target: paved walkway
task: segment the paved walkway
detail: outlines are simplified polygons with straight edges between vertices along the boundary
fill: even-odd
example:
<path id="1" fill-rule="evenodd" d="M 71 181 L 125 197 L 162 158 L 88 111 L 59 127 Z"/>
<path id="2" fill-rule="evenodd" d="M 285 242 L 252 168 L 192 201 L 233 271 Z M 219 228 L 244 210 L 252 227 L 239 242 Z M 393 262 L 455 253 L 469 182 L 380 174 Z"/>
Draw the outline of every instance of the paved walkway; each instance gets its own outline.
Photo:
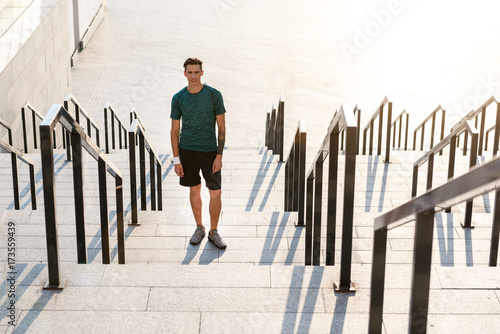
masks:
<path id="1" fill-rule="evenodd" d="M 47 278 L 42 184 L 38 152 L 29 155 L 37 164 L 38 211 L 30 211 L 27 168 L 20 168 L 23 211 L 13 211 L 9 155 L 0 155 L 0 203 L 3 209 L 2 240 L 7 241 L 7 222 L 16 223 L 16 333 L 297 333 L 367 333 L 374 217 L 410 199 L 411 165 L 422 152 L 392 152 L 391 164 L 384 164 L 380 157 L 357 156 L 352 279 L 357 293 L 337 294 L 332 284 L 339 279 L 339 266 L 304 267 L 304 230 L 293 225 L 297 214 L 282 212 L 284 167 L 263 147 L 265 111 L 281 92 L 286 94 L 286 143 L 290 143 L 298 118 L 305 118 L 308 130 L 308 162 L 314 157 L 335 108 L 344 102 L 359 103 L 363 110 L 363 125 L 386 93 L 396 98 L 398 108 L 415 108 L 415 118 L 422 118 L 439 104 L 465 108 L 464 96 L 480 85 L 480 79 L 468 80 L 476 74 L 495 75 L 477 66 L 421 87 L 413 82 L 410 90 L 400 83 L 404 74 L 382 77 L 394 57 L 380 52 L 389 46 L 383 34 L 349 63 L 338 48 L 338 43 L 352 41 L 355 28 L 366 24 L 349 4 L 324 2 L 308 6 L 299 2 L 235 1 L 199 2 L 190 9 L 180 1 L 109 1 L 105 20 L 73 69 L 73 93 L 97 122 L 102 124 L 102 107 L 111 101 L 124 121 L 131 106 L 136 108 L 163 163 L 164 211 L 140 211 L 141 227 L 126 226 L 126 265 L 118 265 L 114 248 L 112 265 L 101 265 L 97 164 L 87 157 L 84 164 L 89 265 L 76 265 L 71 163 L 66 162 L 63 150 L 55 151 L 61 272 L 67 286 L 59 292 L 41 290 Z M 188 243 L 193 226 L 186 190 L 180 187 L 172 171 L 169 138 L 169 107 L 171 95 L 185 85 L 181 66 L 186 56 L 197 55 L 206 62 L 204 81 L 223 91 L 227 110 L 228 138 L 224 161 L 223 210 L 219 230 L 230 246 L 222 252 L 205 240 L 195 248 Z M 500 325 L 499 269 L 487 267 L 491 229 L 493 195 L 487 194 L 474 202 L 475 230 L 463 230 L 459 224 L 464 207 L 455 207 L 452 214 L 437 213 L 435 222 L 428 333 L 496 333 Z M 383 333 L 407 332 L 414 227 L 411 223 L 389 232 Z M 8 325 L 9 281 L 0 287 L 0 332 L 11 333 L 15 328 Z M 126 211 L 130 210 L 127 151 L 114 150 L 109 156 L 124 173 Z M 444 183 L 447 159 L 446 155 L 436 160 L 435 186 Z M 113 191 L 109 191 L 112 247 L 116 247 L 116 222 Z M 387 28 L 388 37 L 397 32 L 409 11 L 402 11 Z M 461 173 L 467 171 L 467 158 L 459 157 L 455 168 Z M 464 110 L 449 110 L 449 120 L 457 119 Z M 436 90 L 453 81 L 458 90 Z M 2 261 L 8 258 L 5 243 L 1 242 Z M 424 190 L 425 175 L 423 171 L 418 193 Z M 430 73 L 409 71 L 421 79 Z M 372 70 L 373 64 L 383 59 L 379 69 Z M 206 216 L 208 194 L 203 192 Z M 339 264 L 340 251 L 335 252 Z"/>

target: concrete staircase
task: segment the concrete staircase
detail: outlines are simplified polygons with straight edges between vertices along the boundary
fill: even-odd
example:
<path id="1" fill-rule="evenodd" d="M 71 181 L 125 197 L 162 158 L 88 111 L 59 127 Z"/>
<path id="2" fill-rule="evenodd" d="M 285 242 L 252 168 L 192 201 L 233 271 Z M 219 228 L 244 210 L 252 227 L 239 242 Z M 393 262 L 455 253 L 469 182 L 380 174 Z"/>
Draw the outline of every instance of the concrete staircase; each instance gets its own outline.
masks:
<path id="1" fill-rule="evenodd" d="M 341 211 L 338 218 L 337 266 L 304 267 L 304 228 L 294 226 L 297 214 L 283 212 L 283 164 L 262 147 L 230 147 L 225 151 L 223 177 L 223 208 L 219 230 L 229 246 L 226 250 L 218 250 L 206 239 L 197 247 L 188 244 L 194 225 L 186 189 L 180 187 L 172 169 L 169 154 L 160 154 L 163 164 L 163 211 L 139 211 L 140 226 L 126 226 L 126 265 L 118 265 L 116 254 L 116 222 L 114 208 L 113 180 L 108 177 L 108 190 L 113 252 L 113 264 L 101 265 L 97 164 L 89 157 L 85 162 L 85 179 L 87 239 L 89 265 L 77 265 L 71 163 L 67 163 L 62 149 L 56 156 L 56 180 L 61 275 L 67 286 L 61 291 L 41 290 L 47 278 L 43 197 L 39 153 L 28 154 L 37 166 L 38 211 L 30 208 L 27 169 L 20 169 L 23 211 L 13 211 L 9 155 L 1 155 L 2 190 L 1 197 L 3 207 L 1 260 L 6 260 L 6 222 L 13 221 L 16 226 L 16 331 L 34 333 L 221 333 L 367 333 L 368 323 L 373 227 L 373 218 L 410 199 L 411 167 L 417 152 L 393 152 L 390 164 L 384 164 L 379 157 L 357 156 L 357 162 L 352 279 L 356 287 L 356 293 L 334 293 L 333 282 L 339 279 Z M 500 324 L 500 298 L 499 269 L 487 267 L 491 229 L 493 196 L 488 194 L 475 201 L 474 216 L 475 230 L 463 230 L 460 226 L 464 208 L 456 207 L 451 214 L 436 213 L 428 332 L 495 333 Z M 384 315 L 384 333 L 401 333 L 407 330 L 413 249 L 413 222 L 389 232 Z M 127 151 L 115 150 L 109 156 L 124 174 L 125 206 L 129 216 L 130 191 Z M 6 308 L 8 302 L 6 284 L 1 285 L 0 331 L 12 332 Z M 435 185 L 445 181 L 447 156 L 436 160 Z M 457 160 L 457 175 L 467 171 L 467 158 Z M 204 189 L 204 221 L 208 223 L 208 193 Z M 425 172 L 421 172 L 419 194 L 425 189 Z M 326 218 L 326 189 L 323 214 Z M 324 249 L 326 238 L 324 228 L 322 243 Z"/>

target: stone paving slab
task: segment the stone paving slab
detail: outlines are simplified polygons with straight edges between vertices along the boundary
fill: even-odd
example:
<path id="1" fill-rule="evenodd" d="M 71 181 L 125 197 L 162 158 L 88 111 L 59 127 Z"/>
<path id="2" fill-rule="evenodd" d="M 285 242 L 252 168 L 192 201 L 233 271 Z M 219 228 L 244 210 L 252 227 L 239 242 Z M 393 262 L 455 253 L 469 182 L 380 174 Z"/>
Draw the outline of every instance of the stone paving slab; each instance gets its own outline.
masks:
<path id="1" fill-rule="evenodd" d="M 181 334 L 188 333 L 199 333 L 201 313 L 196 312 L 180 312 L 176 313 L 162 312 L 149 312 L 137 311 L 133 312 L 111 311 L 106 310 L 97 312 L 93 311 L 56 311 L 44 310 L 40 312 L 23 312 L 20 317 L 18 327 L 19 331 L 26 331 L 30 333 L 52 334 L 67 333 L 90 333 L 94 334 L 133 333 L 177 333 Z M 11 329 L 7 328 L 7 333 L 11 333 Z"/>

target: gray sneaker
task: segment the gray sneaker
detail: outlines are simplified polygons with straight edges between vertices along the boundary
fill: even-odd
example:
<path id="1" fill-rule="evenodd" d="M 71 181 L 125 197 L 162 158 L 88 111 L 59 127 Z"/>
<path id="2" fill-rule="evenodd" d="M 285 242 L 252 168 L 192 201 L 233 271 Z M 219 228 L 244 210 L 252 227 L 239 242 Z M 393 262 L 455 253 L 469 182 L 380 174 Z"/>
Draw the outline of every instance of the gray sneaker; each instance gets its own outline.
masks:
<path id="1" fill-rule="evenodd" d="M 218 232 L 216 229 L 209 233 L 208 238 L 211 241 L 215 244 L 215 246 L 221 249 L 225 249 L 227 246 L 227 245 L 223 240 L 218 233 Z"/>
<path id="2" fill-rule="evenodd" d="M 198 225 L 190 240 L 190 244 L 194 245 L 198 245 L 203 239 L 205 235 L 205 231 L 203 227 L 203 226 Z"/>

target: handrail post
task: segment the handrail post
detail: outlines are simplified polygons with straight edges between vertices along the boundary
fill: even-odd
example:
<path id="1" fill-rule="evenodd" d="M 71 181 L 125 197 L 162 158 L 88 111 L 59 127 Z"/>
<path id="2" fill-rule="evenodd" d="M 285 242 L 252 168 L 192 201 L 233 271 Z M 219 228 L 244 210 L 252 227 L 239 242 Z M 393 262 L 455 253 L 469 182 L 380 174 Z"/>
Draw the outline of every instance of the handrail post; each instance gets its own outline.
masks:
<path id="1" fill-rule="evenodd" d="M 381 104 L 379 111 L 379 126 L 378 133 L 377 138 L 378 136 L 377 149 L 377 155 L 380 156 L 381 154 L 382 144 L 383 126 L 383 110 L 384 106 L 382 105 Z M 389 140 L 388 145 L 390 142 Z"/>
<path id="2" fill-rule="evenodd" d="M 315 169 L 314 201 L 313 238 L 313 250 L 312 254 L 313 258 L 313 266 L 320 266 L 321 250 L 320 246 L 321 244 L 321 226 L 322 204 L 322 198 L 323 166 L 323 162 L 321 158 L 316 162 Z"/>
<path id="3" fill-rule="evenodd" d="M 355 290 L 350 278 L 351 278 L 352 247 L 353 235 L 354 205 L 355 187 L 356 153 L 355 147 L 351 144 L 356 143 L 355 136 L 356 129 L 351 127 L 346 127 L 345 131 L 347 139 L 345 162 L 344 189 L 343 212 L 342 244 L 341 255 L 341 267 L 340 280 L 339 284 L 336 288 L 337 291 L 346 292 L 354 291 Z M 390 141 L 388 137 L 388 145 Z"/>
<path id="4" fill-rule="evenodd" d="M 150 152 L 149 156 L 150 178 L 150 191 L 151 205 L 151 209 L 152 211 L 156 211 L 156 200 L 155 173 L 155 161 L 153 152 Z"/>
<path id="5" fill-rule="evenodd" d="M 374 129 L 374 121 L 373 119 L 370 123 L 370 127 L 369 129 L 370 133 L 369 142 L 369 155 L 372 155 L 373 153 L 373 145 Z"/>
<path id="6" fill-rule="evenodd" d="M 495 126 L 494 136 L 493 147 L 493 156 L 496 156 L 497 153 L 499 148 L 500 134 L 500 103 L 497 103 L 497 108 Z"/>
<path id="7" fill-rule="evenodd" d="M 391 132 L 392 112 L 392 102 L 388 102 L 387 124 L 386 145 L 385 160 L 386 164 L 390 162 L 390 153 L 391 149 L 390 144 Z"/>
<path id="8" fill-rule="evenodd" d="M 434 212 L 426 212 L 424 213 L 418 213 L 416 218 L 415 236 L 413 258 L 413 269 L 411 295 L 410 317 L 408 333 L 426 332 L 429 295 L 430 278 L 432 251 L 432 243 L 434 219 Z"/>
<path id="9" fill-rule="evenodd" d="M 265 146 L 268 147 L 269 143 L 269 130 L 270 116 L 270 112 L 269 110 L 266 114 L 265 134 Z"/>
<path id="10" fill-rule="evenodd" d="M 470 153 L 469 168 L 471 168 L 476 165 L 478 153 L 478 148 L 479 142 L 478 133 L 477 133 L 472 134 Z M 473 228 L 472 221 L 473 200 L 472 199 L 466 202 L 466 206 L 464 222 L 462 225 L 463 228 Z M 467 136 L 467 132 L 466 131 L 465 136 Z"/>
<path id="11" fill-rule="evenodd" d="M 145 211 L 146 209 L 147 211 L 147 195 L 146 172 L 146 166 L 145 151 L 144 134 L 141 132 L 139 132 L 139 148 L 140 170 L 140 176 L 141 198 L 141 210 Z"/>
<path id="12" fill-rule="evenodd" d="M 436 118 L 436 113 L 433 113 L 432 115 L 431 130 L 430 147 L 430 149 L 432 149 L 434 145 L 435 128 Z"/>
<path id="13" fill-rule="evenodd" d="M 367 133 L 367 129 L 364 129 L 363 134 L 363 136 L 362 155 L 366 155 L 366 141 Z"/>
<path id="14" fill-rule="evenodd" d="M 26 120 L 25 109 L 23 106 L 21 109 L 22 122 L 23 132 L 23 138 L 24 152 L 27 153 L 28 153 L 27 135 L 27 131 L 26 126 L 27 128 Z"/>
<path id="15" fill-rule="evenodd" d="M 300 129 L 298 129 L 294 143 L 292 149 L 290 153 L 291 157 L 292 168 L 289 175 L 290 181 L 290 185 L 289 190 L 291 190 L 291 195 L 289 198 L 291 211 L 298 211 L 299 204 L 300 188 L 300 167 L 301 169 L 300 162 L 300 144 L 299 142 L 301 134 L 300 133 Z"/>
<path id="16" fill-rule="evenodd" d="M 140 225 L 138 218 L 137 188 L 136 157 L 135 132 L 129 132 L 129 156 L 130 178 L 131 200 L 131 221 L 130 225 Z"/>
<path id="17" fill-rule="evenodd" d="M 12 152 L 11 153 L 11 162 L 12 170 L 13 184 L 14 202 L 15 210 L 20 210 L 20 201 L 19 188 L 18 181 L 19 177 L 18 176 L 17 157 L 16 153 Z"/>
<path id="18" fill-rule="evenodd" d="M 314 179 L 311 175 L 307 179 L 307 200 L 306 207 L 307 205 L 306 216 L 306 221 L 305 244 L 305 265 L 312 265 L 312 233 L 313 213 L 314 191 Z"/>
<path id="19" fill-rule="evenodd" d="M 37 133 L 36 119 L 36 115 L 34 110 L 32 110 L 32 119 L 33 133 L 34 149 L 37 149 L 37 137 L 36 133 Z M 55 144 L 55 141 L 54 142 Z"/>
<path id="20" fill-rule="evenodd" d="M 104 107 L 104 120 L 105 138 L 105 150 L 106 154 L 109 154 L 109 143 L 108 124 L 108 116 L 107 107 Z"/>
<path id="21" fill-rule="evenodd" d="M 270 131 L 269 140 L 269 144 L 268 149 L 272 151 L 272 154 L 275 154 L 276 148 L 276 144 L 275 140 L 276 138 L 275 134 L 276 128 L 276 110 L 273 105 L 271 114 Z"/>
<path id="22" fill-rule="evenodd" d="M 100 208 L 101 235 L 102 261 L 103 264 L 111 264 L 110 247 L 110 240 L 109 224 L 108 207 L 107 184 L 106 178 L 107 174 L 107 165 L 105 161 L 99 158 L 98 163 L 99 190 Z"/>
<path id="23" fill-rule="evenodd" d="M 339 135 L 335 130 L 330 134 L 329 157 L 328 186 L 327 221 L 326 260 L 325 265 L 335 265 L 335 240 L 336 236 L 337 192 L 338 161 L 339 139 Z"/>
<path id="24" fill-rule="evenodd" d="M 299 164 L 299 168 L 298 175 L 299 173 L 298 188 L 298 219 L 297 226 L 304 226 L 305 206 L 305 191 L 306 191 L 305 187 L 306 159 L 306 139 L 305 125 L 304 127 L 304 132 L 300 134 L 299 141 L 299 152 L 298 156 Z"/>
<path id="25" fill-rule="evenodd" d="M 156 165 L 157 165 L 157 185 L 158 199 L 157 197 L 158 205 L 158 211 L 162 211 L 162 172 L 161 163 L 158 161 Z"/>
<path id="26" fill-rule="evenodd" d="M 387 244 L 387 229 L 385 228 L 374 231 L 374 239 L 372 261 L 372 272 L 370 294 L 369 326 L 369 333 L 371 334 L 382 333 L 383 307 L 384 295 L 385 275 Z"/>
<path id="27" fill-rule="evenodd" d="M 61 284 L 59 268 L 59 253 L 57 233 L 55 185 L 54 163 L 53 154 L 53 149 L 51 141 L 51 135 L 50 126 L 44 126 L 40 125 L 40 136 L 41 156 L 43 180 L 44 204 L 47 250 L 48 266 L 48 281 L 44 288 L 49 289 L 56 289 L 61 288 L 65 284 Z"/>
<path id="28" fill-rule="evenodd" d="M 64 130 L 66 141 L 66 153 L 67 157 L 66 159 L 67 161 L 71 161 L 71 148 L 70 133 L 66 130 Z"/>
<path id="29" fill-rule="evenodd" d="M 500 231 L 500 190 L 495 191 L 495 200 L 493 220 L 492 233 L 491 238 L 490 249 L 489 266 L 497 266 L 498 256 L 499 241 Z"/>
<path id="30" fill-rule="evenodd" d="M 112 149 L 116 149 L 115 130 L 115 124 L 114 126 L 115 120 L 115 114 L 113 110 L 111 110 L 111 135 Z"/>
<path id="31" fill-rule="evenodd" d="M 292 170 L 294 165 L 293 162 L 293 153 L 294 149 L 292 148 L 290 152 L 289 158 L 285 164 L 285 180 L 284 185 L 285 189 L 284 194 L 284 211 L 293 211 L 292 205 L 291 205 L 293 197 L 293 192 L 291 188 L 293 187 L 292 177 L 291 175 L 293 174 Z M 291 165 L 289 168 L 289 164 Z"/>
<path id="32" fill-rule="evenodd" d="M 356 144 L 356 154 L 359 155 L 359 144 L 360 138 L 361 120 L 361 111 L 360 109 L 356 109 L 357 117 L 357 128 L 356 139 L 357 137 Z"/>
<path id="33" fill-rule="evenodd" d="M 432 188 L 433 177 L 433 173 L 434 169 L 433 170 L 434 164 L 434 154 L 431 154 L 428 159 L 427 181 L 426 186 L 426 190 L 428 190 Z"/>
<path id="34" fill-rule="evenodd" d="M 421 136 L 420 149 L 421 151 L 424 150 L 424 144 L 425 128 L 425 123 L 423 123 L 421 129 Z"/>
<path id="35" fill-rule="evenodd" d="M 478 151 L 478 155 L 481 156 L 482 156 L 483 152 L 483 147 L 485 124 L 486 111 L 486 107 L 483 107 L 481 114 L 481 120 L 479 134 Z"/>
<path id="36" fill-rule="evenodd" d="M 33 165 L 29 165 L 30 181 L 31 200 L 32 204 L 32 210 L 36 210 L 37 209 L 36 194 L 36 184 L 34 167 Z"/>
<path id="37" fill-rule="evenodd" d="M 83 171 L 82 148 L 81 138 L 79 134 L 75 133 L 71 135 L 71 137 L 73 160 L 73 181 L 74 193 L 75 213 L 76 231 L 78 263 L 83 264 L 87 263 L 86 231 L 85 220 L 84 200 L 83 177 Z"/>
<path id="38" fill-rule="evenodd" d="M 91 122 L 89 118 L 87 118 L 87 133 L 90 139 L 92 136 L 92 126 Z"/>
<path id="39" fill-rule="evenodd" d="M 415 129 L 413 139 L 413 151 L 417 150 L 416 149 L 416 144 L 417 132 Z"/>
<path id="40" fill-rule="evenodd" d="M 280 99 L 277 112 L 276 127 L 276 139 L 275 143 L 277 150 L 278 155 L 279 153 L 279 158 L 278 162 L 283 162 L 284 133 L 284 101 L 282 96 L 280 96 Z"/>
<path id="41" fill-rule="evenodd" d="M 117 224 L 118 261 L 119 264 L 125 264 L 125 243 L 124 220 L 124 216 L 123 193 L 123 179 L 120 177 L 115 179 L 116 199 Z"/>
<path id="42" fill-rule="evenodd" d="M 118 124 L 118 134 L 119 148 L 121 149 L 123 148 L 122 137 L 122 128 L 123 126 L 120 120 L 117 120 Z"/>
<path id="43" fill-rule="evenodd" d="M 419 166 L 417 165 L 415 165 L 414 167 L 413 165 L 412 183 L 411 198 L 415 197 L 417 193 L 418 183 L 418 170 Z"/>
<path id="44" fill-rule="evenodd" d="M 405 142 L 404 149 L 406 152 L 408 145 L 408 141 L 409 125 L 409 114 L 406 114 L 406 120 L 405 137 Z"/>
<path id="45" fill-rule="evenodd" d="M 442 119 L 441 128 L 440 141 L 442 141 L 444 139 L 445 123 L 446 112 L 443 108 L 442 111 Z M 439 155 L 442 155 L 443 153 L 442 149 L 441 151 L 440 149 Z"/>

